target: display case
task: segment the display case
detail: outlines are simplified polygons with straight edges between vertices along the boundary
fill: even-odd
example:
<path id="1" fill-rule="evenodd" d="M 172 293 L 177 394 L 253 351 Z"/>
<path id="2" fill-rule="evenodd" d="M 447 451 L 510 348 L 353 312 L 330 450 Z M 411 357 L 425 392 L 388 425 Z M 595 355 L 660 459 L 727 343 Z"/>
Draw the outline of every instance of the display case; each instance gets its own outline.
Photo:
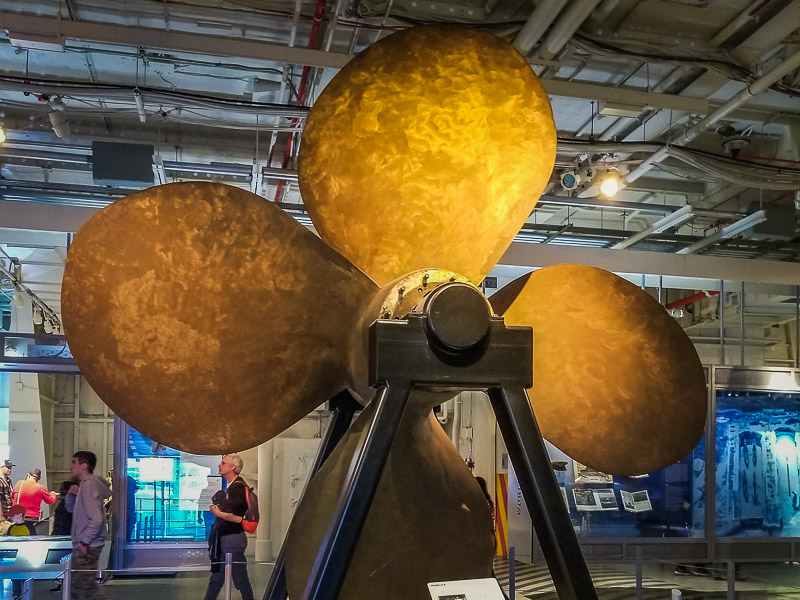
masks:
<path id="1" fill-rule="evenodd" d="M 640 538 L 689 537 L 702 538 L 705 533 L 705 435 L 693 452 L 665 469 L 635 477 L 618 477 L 598 472 L 571 459 L 553 448 L 550 455 L 554 457 L 555 472 L 573 523 L 580 538 Z"/>

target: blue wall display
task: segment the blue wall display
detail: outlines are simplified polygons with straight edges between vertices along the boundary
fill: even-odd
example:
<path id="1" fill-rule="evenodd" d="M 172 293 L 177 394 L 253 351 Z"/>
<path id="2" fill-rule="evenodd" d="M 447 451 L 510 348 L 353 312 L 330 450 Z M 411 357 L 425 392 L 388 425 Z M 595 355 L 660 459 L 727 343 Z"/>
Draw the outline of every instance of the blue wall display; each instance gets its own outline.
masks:
<path id="1" fill-rule="evenodd" d="M 800 394 L 738 391 L 717 391 L 716 436 L 716 534 L 722 537 L 800 537 L 800 456 L 798 452 L 798 432 L 800 428 Z"/>

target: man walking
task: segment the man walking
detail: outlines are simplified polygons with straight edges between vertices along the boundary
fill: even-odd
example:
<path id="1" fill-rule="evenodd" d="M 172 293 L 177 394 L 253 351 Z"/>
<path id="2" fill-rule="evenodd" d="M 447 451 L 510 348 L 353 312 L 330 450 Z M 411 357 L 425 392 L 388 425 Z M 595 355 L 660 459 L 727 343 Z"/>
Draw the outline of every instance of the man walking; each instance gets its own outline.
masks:
<path id="1" fill-rule="evenodd" d="M 11 460 L 6 459 L 0 469 L 0 510 L 2 513 L 0 516 L 0 521 L 5 521 L 8 512 L 12 506 L 12 496 L 13 486 L 10 477 L 11 472 L 14 465 Z"/>
<path id="2" fill-rule="evenodd" d="M 244 463 L 238 454 L 224 455 L 218 466 L 219 473 L 227 483 L 227 490 L 215 492 L 210 510 L 217 519 L 213 523 L 209 537 L 209 550 L 212 562 L 210 580 L 204 600 L 216 600 L 224 582 L 224 571 L 220 563 L 225 561 L 226 553 L 232 553 L 232 576 L 234 585 L 241 595 L 243 600 L 254 600 L 253 590 L 248 578 L 246 560 L 244 552 L 247 546 L 247 538 L 241 524 L 247 509 L 247 483 L 239 476 Z"/>
<path id="3" fill-rule="evenodd" d="M 72 475 L 80 480 L 78 492 L 73 511 L 73 518 L 71 532 L 73 550 L 71 562 L 72 570 L 72 583 L 71 600 L 107 598 L 104 590 L 98 586 L 96 578 L 99 558 L 105 542 L 106 530 L 103 503 L 111 494 L 109 483 L 93 473 L 97 460 L 95 454 L 89 451 L 78 451 L 73 456 L 70 470 Z"/>

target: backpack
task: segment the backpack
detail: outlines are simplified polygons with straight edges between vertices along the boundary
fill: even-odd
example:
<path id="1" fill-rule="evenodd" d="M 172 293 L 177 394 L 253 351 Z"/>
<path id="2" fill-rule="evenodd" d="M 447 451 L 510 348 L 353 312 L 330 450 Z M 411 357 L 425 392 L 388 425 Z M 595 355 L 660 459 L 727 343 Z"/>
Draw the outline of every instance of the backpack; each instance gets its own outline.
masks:
<path id="1" fill-rule="evenodd" d="M 247 510 L 242 520 L 241 524 L 245 532 L 249 533 L 253 533 L 256 531 L 260 517 L 257 496 L 253 488 L 245 484 L 247 505 Z"/>

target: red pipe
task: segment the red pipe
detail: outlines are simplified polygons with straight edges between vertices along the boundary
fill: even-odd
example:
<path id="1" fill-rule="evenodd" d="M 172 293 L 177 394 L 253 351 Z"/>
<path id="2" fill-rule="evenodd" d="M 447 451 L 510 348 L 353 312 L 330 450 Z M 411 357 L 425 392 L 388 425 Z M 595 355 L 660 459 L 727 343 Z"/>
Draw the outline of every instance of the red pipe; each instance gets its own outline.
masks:
<path id="1" fill-rule="evenodd" d="M 676 309 L 711 296 L 719 295 L 719 291 L 710 290 L 712 291 L 707 291 L 699 292 L 694 294 L 672 302 L 666 305 L 666 309 Z"/>
<path id="2" fill-rule="evenodd" d="M 315 49 L 317 46 L 319 33 L 324 11 L 326 4 L 326 0 L 317 0 L 314 13 L 309 39 L 308 48 Z M 304 66 L 302 72 L 297 94 L 298 94 L 297 105 L 302 105 L 304 100 L 310 74 L 311 70 L 310 66 Z M 286 145 L 282 162 L 282 168 L 286 170 L 291 153 L 292 143 L 296 134 L 290 133 Z M 280 199 L 284 183 L 283 181 L 279 181 L 276 187 L 274 202 L 278 202 Z M 291 122 L 291 128 L 295 127 L 300 119 L 294 117 Z M 272 149 L 269 156 L 271 161 Z"/>

